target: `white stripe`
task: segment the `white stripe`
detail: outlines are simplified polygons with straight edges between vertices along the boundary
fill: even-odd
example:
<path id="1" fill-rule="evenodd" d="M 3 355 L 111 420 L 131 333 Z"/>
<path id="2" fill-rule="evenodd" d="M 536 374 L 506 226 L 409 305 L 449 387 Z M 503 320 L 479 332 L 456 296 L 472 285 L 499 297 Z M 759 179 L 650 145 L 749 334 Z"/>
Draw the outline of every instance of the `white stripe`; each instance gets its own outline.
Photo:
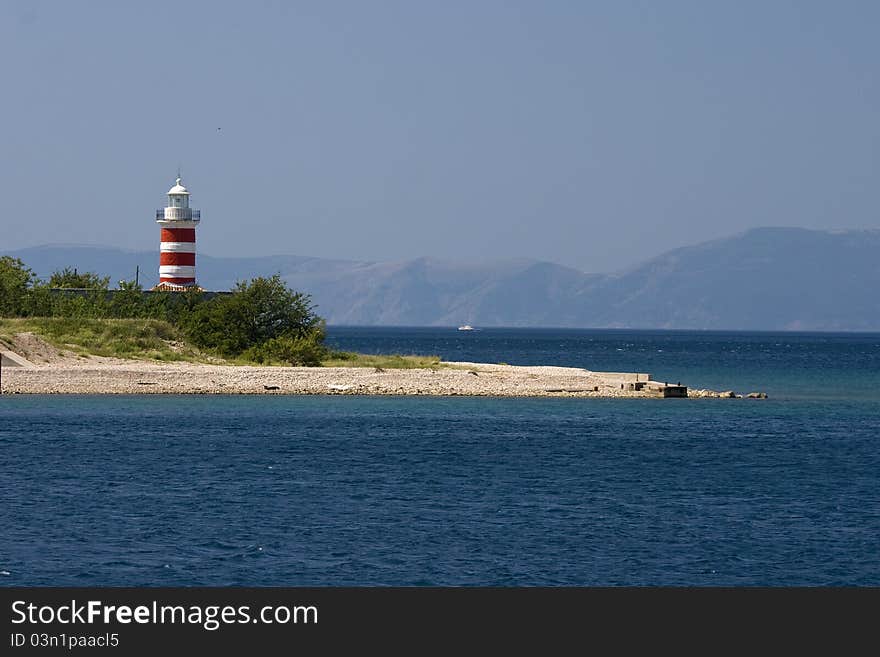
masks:
<path id="1" fill-rule="evenodd" d="M 195 278 L 195 266 L 167 265 L 161 265 L 159 268 L 160 277 L 191 278 Z"/>
<path id="2" fill-rule="evenodd" d="M 160 243 L 160 252 L 167 252 L 196 253 L 196 246 L 194 242 L 163 242 Z"/>
<path id="3" fill-rule="evenodd" d="M 157 223 L 164 228 L 196 228 L 200 222 L 196 220 L 170 220 L 156 219 Z"/>

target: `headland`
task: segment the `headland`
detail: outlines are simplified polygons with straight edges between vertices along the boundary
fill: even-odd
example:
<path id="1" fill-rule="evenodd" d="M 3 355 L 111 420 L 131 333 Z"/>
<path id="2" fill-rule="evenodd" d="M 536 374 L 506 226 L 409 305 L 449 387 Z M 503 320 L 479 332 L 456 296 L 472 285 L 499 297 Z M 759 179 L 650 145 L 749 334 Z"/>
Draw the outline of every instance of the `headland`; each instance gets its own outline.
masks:
<path id="1" fill-rule="evenodd" d="M 3 361 L 2 394 L 206 394 L 391 395 L 536 397 L 656 398 L 673 397 L 736 397 L 735 393 L 698 390 L 690 393 L 684 384 L 653 380 L 649 373 L 599 372 L 575 367 L 529 366 L 465 362 L 440 362 L 433 366 L 398 369 L 375 367 L 295 367 L 213 364 L 186 362 L 160 362 L 85 355 L 57 350 L 33 336 L 26 357 L 7 351 Z"/>

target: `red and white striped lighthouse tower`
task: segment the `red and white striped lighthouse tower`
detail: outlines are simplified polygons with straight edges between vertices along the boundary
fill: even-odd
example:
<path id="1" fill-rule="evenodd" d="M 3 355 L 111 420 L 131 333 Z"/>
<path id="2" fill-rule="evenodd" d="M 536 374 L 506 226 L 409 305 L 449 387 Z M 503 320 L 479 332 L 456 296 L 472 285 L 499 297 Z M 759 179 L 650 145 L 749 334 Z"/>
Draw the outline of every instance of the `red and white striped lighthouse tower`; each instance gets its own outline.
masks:
<path id="1" fill-rule="evenodd" d="M 175 184 L 168 192 L 168 206 L 156 212 L 156 220 L 161 228 L 159 283 L 154 289 L 163 290 L 185 290 L 196 285 L 195 262 L 196 255 L 195 230 L 200 221 L 200 211 L 189 208 L 189 192 L 181 183 L 179 173 Z"/>

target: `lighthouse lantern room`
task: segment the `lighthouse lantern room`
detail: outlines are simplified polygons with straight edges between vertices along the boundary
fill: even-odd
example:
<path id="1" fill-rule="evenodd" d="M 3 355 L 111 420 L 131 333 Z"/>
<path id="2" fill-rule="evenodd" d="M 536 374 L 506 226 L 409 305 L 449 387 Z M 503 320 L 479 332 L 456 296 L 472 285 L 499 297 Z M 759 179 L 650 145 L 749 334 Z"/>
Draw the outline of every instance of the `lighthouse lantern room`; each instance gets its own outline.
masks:
<path id="1" fill-rule="evenodd" d="M 200 211 L 191 209 L 189 205 L 190 193 L 182 184 L 181 177 L 177 176 L 176 183 L 168 192 L 168 206 L 156 211 L 156 220 L 161 229 L 159 283 L 153 290 L 183 291 L 196 286 L 195 261 L 196 254 L 195 230 L 200 221 Z"/>

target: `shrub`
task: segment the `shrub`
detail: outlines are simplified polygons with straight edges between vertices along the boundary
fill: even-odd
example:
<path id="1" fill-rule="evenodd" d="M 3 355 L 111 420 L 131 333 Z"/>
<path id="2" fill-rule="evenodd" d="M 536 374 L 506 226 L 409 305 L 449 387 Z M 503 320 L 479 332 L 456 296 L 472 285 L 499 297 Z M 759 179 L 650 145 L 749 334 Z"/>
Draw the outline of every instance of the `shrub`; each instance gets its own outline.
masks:
<path id="1" fill-rule="evenodd" d="M 327 350 L 322 343 L 323 336 L 315 335 L 303 337 L 292 337 L 284 336 L 268 340 L 247 350 L 243 355 L 248 359 L 261 364 L 281 363 L 293 366 L 319 366 L 327 354 Z"/>
<path id="2" fill-rule="evenodd" d="M 64 269 L 55 271 L 51 276 L 48 285 L 52 288 L 64 288 L 95 289 L 108 290 L 110 276 L 101 277 L 92 272 L 86 272 L 80 275 L 75 268 L 64 267 Z"/>
<path id="3" fill-rule="evenodd" d="M 4 255 L 0 260 L 0 316 L 17 316 L 24 313 L 29 286 L 35 281 L 34 273 L 19 259 Z"/>
<path id="4" fill-rule="evenodd" d="M 219 296 L 194 307 L 184 320 L 186 336 L 199 347 L 213 349 L 225 356 L 238 356 L 253 348 L 279 338 L 286 338 L 292 341 L 305 340 L 320 345 L 324 338 L 324 321 L 314 313 L 309 296 L 289 289 L 276 274 L 270 278 L 256 278 L 247 283 L 239 282 L 230 295 Z M 300 342 L 298 348 L 304 349 L 306 342 Z"/>

